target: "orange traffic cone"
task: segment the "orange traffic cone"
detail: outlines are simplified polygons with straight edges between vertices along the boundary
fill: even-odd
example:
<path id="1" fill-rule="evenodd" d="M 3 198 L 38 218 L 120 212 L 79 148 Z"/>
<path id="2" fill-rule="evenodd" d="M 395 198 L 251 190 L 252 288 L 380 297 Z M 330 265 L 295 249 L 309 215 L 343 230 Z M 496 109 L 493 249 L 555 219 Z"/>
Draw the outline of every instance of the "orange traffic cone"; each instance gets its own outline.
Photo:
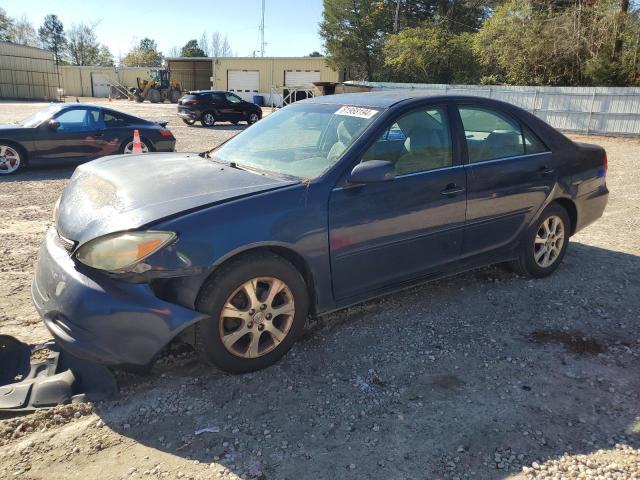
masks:
<path id="1" fill-rule="evenodd" d="M 139 132 L 136 128 L 134 131 L 133 140 L 133 144 L 132 153 L 144 153 L 142 152 L 142 148 Z"/>

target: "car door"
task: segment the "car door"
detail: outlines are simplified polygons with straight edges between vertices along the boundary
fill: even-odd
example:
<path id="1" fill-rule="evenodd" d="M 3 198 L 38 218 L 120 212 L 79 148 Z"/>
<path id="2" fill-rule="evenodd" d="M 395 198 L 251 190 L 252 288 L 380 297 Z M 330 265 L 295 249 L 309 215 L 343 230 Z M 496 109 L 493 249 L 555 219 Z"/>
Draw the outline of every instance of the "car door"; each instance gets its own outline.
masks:
<path id="1" fill-rule="evenodd" d="M 447 103 L 415 109 L 390 122 L 388 130 L 361 158 L 362 162 L 375 159 L 392 161 L 395 165 L 396 178 L 388 182 L 353 185 L 343 182 L 338 184 L 331 193 L 329 204 L 329 241 L 334 294 L 337 299 L 362 296 L 436 273 L 445 264 L 460 258 L 465 217 L 465 171 L 460 162 L 450 126 L 451 110 Z M 402 135 L 404 142 L 395 142 L 396 148 L 392 150 L 386 142 L 396 140 Z M 380 159 L 380 151 L 385 157 Z"/>
<path id="2" fill-rule="evenodd" d="M 226 93 L 225 96 L 226 103 L 226 107 L 228 110 L 229 120 L 233 121 L 237 121 L 245 119 L 243 100 L 239 97 L 234 94 L 230 93 Z"/>
<path id="3" fill-rule="evenodd" d="M 57 113 L 53 117 L 60 125 L 56 128 L 51 128 L 48 120 L 42 123 L 34 136 L 34 143 L 35 157 L 39 159 L 72 160 L 95 158 L 101 151 L 104 143 L 102 129 L 100 123 L 100 111 L 96 108 L 82 106 L 70 109 L 65 109 Z"/>
<path id="4" fill-rule="evenodd" d="M 464 255 L 474 255 L 503 247 L 516 240 L 519 234 L 531 218 L 541 207 L 550 193 L 556 181 L 553 156 L 547 147 L 526 127 L 505 112 L 482 105 L 460 103 L 458 107 L 463 130 L 466 138 L 468 162 L 465 168 L 467 175 L 467 211 L 463 247 Z"/>

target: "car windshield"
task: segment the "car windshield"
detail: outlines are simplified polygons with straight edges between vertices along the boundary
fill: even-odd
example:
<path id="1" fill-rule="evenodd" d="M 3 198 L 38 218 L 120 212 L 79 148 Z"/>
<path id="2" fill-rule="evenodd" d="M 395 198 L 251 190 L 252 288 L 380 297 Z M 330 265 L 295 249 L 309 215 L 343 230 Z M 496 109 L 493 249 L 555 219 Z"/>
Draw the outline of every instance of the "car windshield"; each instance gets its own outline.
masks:
<path id="1" fill-rule="evenodd" d="M 52 105 L 31 115 L 19 123 L 25 127 L 35 127 L 54 114 L 61 107 L 54 105 Z"/>
<path id="2" fill-rule="evenodd" d="M 344 152 L 379 114 L 381 110 L 362 107 L 316 104 L 293 104 L 273 113 L 249 128 L 210 153 L 214 159 L 225 162 L 232 162 L 239 167 L 304 179 L 314 179 L 322 174 L 341 157 Z"/>

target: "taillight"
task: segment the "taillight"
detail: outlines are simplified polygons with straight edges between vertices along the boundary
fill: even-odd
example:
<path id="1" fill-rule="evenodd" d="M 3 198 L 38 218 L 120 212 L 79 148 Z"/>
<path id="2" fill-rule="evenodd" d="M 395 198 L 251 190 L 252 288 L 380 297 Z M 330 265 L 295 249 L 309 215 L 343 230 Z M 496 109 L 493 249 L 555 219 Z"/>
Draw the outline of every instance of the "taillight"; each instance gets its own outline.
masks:
<path id="1" fill-rule="evenodd" d="M 199 101 L 194 99 L 192 100 L 185 100 L 181 103 L 184 105 L 195 105 L 199 103 Z"/>
<path id="2" fill-rule="evenodd" d="M 162 130 L 160 134 L 161 134 L 162 137 L 173 137 L 172 132 L 169 130 Z"/>
<path id="3" fill-rule="evenodd" d="M 605 173 L 608 169 L 608 159 L 606 151 L 604 151 L 603 160 L 603 166 Z"/>

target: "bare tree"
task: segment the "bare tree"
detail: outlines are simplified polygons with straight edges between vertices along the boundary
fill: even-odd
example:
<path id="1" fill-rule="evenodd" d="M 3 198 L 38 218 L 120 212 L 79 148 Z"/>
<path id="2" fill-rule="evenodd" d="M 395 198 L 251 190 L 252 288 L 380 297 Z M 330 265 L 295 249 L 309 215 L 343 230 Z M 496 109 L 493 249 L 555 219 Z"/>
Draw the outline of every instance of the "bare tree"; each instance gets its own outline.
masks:
<path id="1" fill-rule="evenodd" d="M 67 42 L 67 47 L 70 60 L 73 65 L 95 65 L 99 63 L 100 46 L 95 33 L 93 25 L 83 24 L 78 24 L 72 26 L 68 33 Z"/>
<path id="2" fill-rule="evenodd" d="M 12 29 L 11 39 L 14 43 L 31 46 L 39 46 L 40 44 L 36 30 L 26 17 L 27 16 L 23 16 L 15 21 L 14 22 Z"/>
<path id="3" fill-rule="evenodd" d="M 206 31 L 201 35 L 199 42 L 198 43 L 198 44 L 205 54 L 206 56 L 211 57 L 211 50 L 209 42 L 209 38 Z"/>
<path id="4" fill-rule="evenodd" d="M 233 54 L 230 43 L 226 34 L 225 33 L 224 38 L 219 31 L 214 31 L 211 36 L 210 50 L 208 56 L 215 58 L 229 57 L 234 55 Z"/>
<path id="5" fill-rule="evenodd" d="M 177 46 L 174 46 L 170 48 L 168 53 L 168 57 L 172 57 L 175 58 L 180 57 L 181 53 L 181 47 Z"/>

